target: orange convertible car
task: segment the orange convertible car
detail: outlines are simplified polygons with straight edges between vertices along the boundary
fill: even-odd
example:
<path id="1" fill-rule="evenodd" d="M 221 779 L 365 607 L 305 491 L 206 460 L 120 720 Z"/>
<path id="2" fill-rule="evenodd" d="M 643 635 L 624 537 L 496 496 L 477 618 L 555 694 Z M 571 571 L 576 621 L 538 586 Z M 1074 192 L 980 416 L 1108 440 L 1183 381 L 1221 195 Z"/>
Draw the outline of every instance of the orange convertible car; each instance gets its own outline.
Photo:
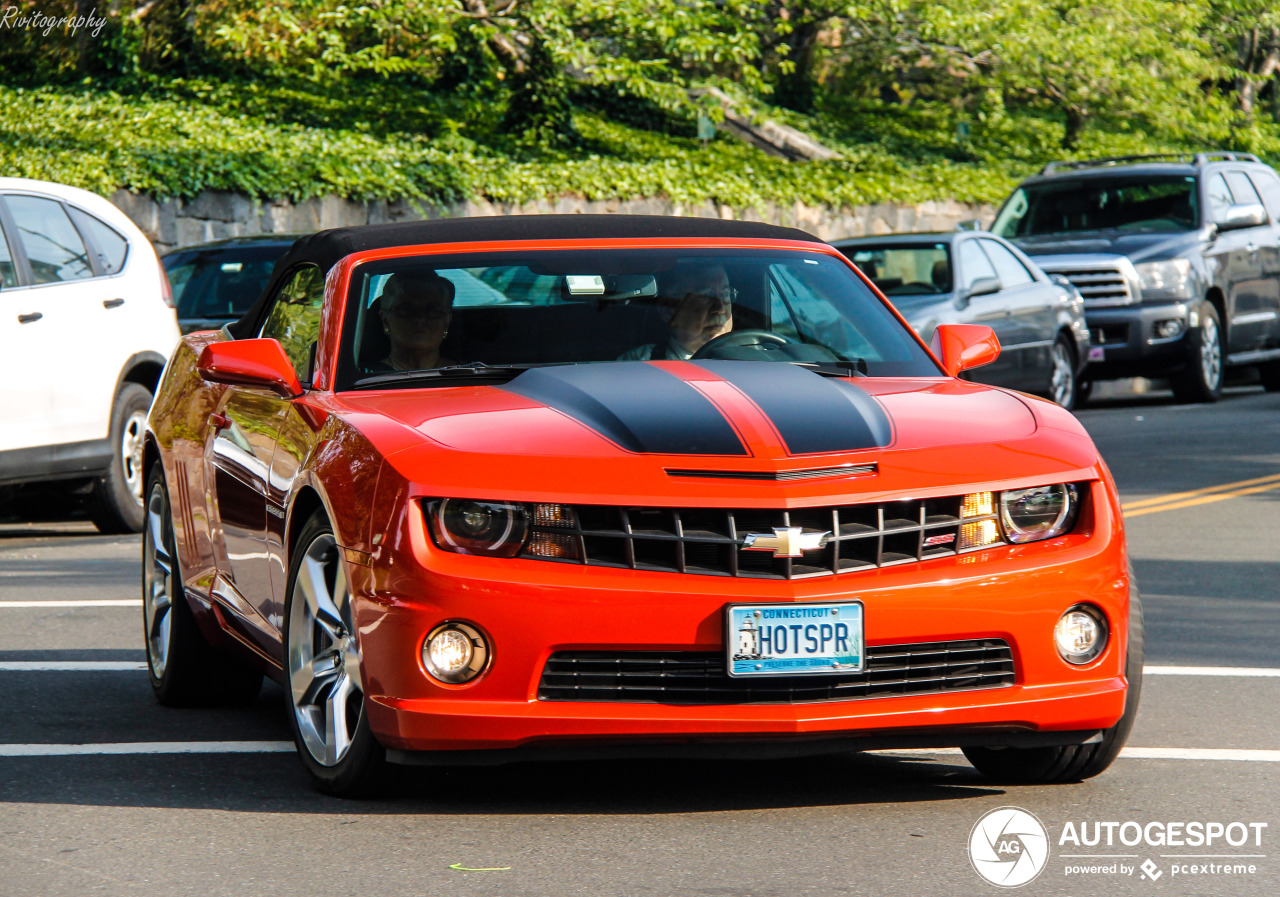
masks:
<path id="1" fill-rule="evenodd" d="M 476 764 L 546 757 L 661 755 L 780 756 L 883 748 L 959 746 L 981 772 L 1012 782 L 1072 781 L 1100 773 L 1115 758 L 1137 714 L 1143 631 L 1114 485 L 1092 442 L 1071 414 L 1045 401 L 957 377 L 1000 351 L 988 327 L 941 326 L 928 350 L 872 286 L 833 248 L 798 230 L 748 223 L 657 217 L 551 216 L 434 221 L 333 230 L 302 239 L 282 258 L 256 308 L 223 331 L 188 334 L 172 357 L 150 415 L 143 570 L 145 633 L 152 685 L 164 704 L 253 697 L 264 673 L 284 685 L 300 757 L 323 791 L 365 794 L 383 782 L 391 764 Z"/>

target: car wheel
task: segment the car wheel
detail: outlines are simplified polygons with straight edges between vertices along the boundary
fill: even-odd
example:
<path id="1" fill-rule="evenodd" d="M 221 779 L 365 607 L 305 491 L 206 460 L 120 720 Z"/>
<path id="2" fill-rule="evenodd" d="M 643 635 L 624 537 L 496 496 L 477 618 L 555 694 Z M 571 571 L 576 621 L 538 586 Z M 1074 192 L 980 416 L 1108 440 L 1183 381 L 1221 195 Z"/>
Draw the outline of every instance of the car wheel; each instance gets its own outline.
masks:
<path id="1" fill-rule="evenodd" d="M 148 479 L 143 536 L 142 583 L 144 641 L 151 684 L 158 701 L 166 706 L 189 706 L 207 703 L 247 703 L 256 697 L 261 687 L 262 673 L 235 659 L 216 651 L 205 641 L 183 591 L 182 578 L 174 540 L 172 511 L 161 465 L 156 463 Z"/>
<path id="2" fill-rule="evenodd" d="M 88 511 L 93 522 L 101 532 L 111 534 L 141 531 L 145 515 L 143 500 L 146 473 L 143 469 L 143 449 L 147 415 L 152 399 L 150 391 L 137 383 L 125 383 L 117 396 L 113 408 L 109 436 L 112 458 L 106 473 L 94 483 L 88 498 Z"/>
<path id="3" fill-rule="evenodd" d="M 1048 396 L 1055 402 L 1068 410 L 1074 410 L 1078 400 L 1079 381 L 1076 376 L 1075 355 L 1070 340 L 1064 335 L 1059 335 L 1051 349 L 1051 359 L 1052 365 Z"/>
<path id="4" fill-rule="evenodd" d="M 1128 650 L 1125 669 L 1128 686 L 1123 714 L 1117 724 L 1104 731 L 1100 741 L 1090 744 L 1033 748 L 993 747 L 963 747 L 963 754 L 980 773 L 994 780 L 1014 784 L 1050 784 L 1079 781 L 1098 775 L 1110 766 L 1127 740 L 1136 718 L 1140 701 L 1144 658 L 1144 628 L 1141 600 L 1130 569 L 1130 609 Z"/>
<path id="5" fill-rule="evenodd" d="M 291 566 L 285 620 L 286 671 L 289 684 L 289 720 L 301 760 L 321 791 L 343 797 L 368 796 L 380 792 L 390 776 L 385 750 L 373 737 L 366 712 L 359 651 L 351 597 L 339 548 L 324 512 L 317 512 L 305 525 L 297 541 Z"/>
<path id="6" fill-rule="evenodd" d="M 1220 396 L 1222 387 L 1223 357 L 1219 316 L 1214 306 L 1205 302 L 1200 311 L 1200 325 L 1192 332 L 1190 342 L 1191 356 L 1185 369 L 1171 380 L 1175 398 L 1181 402 L 1216 402 Z"/>

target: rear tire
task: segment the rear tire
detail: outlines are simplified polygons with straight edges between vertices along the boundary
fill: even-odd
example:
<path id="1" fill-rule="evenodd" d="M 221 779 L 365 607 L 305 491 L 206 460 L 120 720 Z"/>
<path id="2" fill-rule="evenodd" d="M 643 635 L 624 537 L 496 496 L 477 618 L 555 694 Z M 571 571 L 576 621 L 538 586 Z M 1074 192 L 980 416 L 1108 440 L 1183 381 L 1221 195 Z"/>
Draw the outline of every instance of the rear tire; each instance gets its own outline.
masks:
<path id="1" fill-rule="evenodd" d="M 147 474 L 143 467 L 143 449 L 147 415 L 152 399 L 152 393 L 138 383 L 125 383 L 116 398 L 112 411 L 109 439 L 112 455 L 110 465 L 105 474 L 94 483 L 88 498 L 87 511 L 98 530 L 106 534 L 137 532 L 142 530 L 146 514 L 143 497 Z"/>
<path id="2" fill-rule="evenodd" d="M 1191 351 L 1186 367 L 1170 380 L 1176 401 L 1181 402 L 1213 403 L 1220 398 L 1223 381 L 1223 351 L 1220 320 L 1216 308 L 1207 302 L 1202 305 L 1200 312 L 1200 325 L 1189 335 L 1189 347 Z"/>
<path id="3" fill-rule="evenodd" d="M 144 637 L 150 682 L 157 699 L 162 705 L 180 707 L 212 703 L 231 704 L 248 703 L 255 699 L 261 687 L 262 674 L 238 659 L 217 651 L 206 642 L 186 598 L 174 538 L 171 507 L 161 464 L 155 463 L 147 480 L 142 576 Z"/>
<path id="4" fill-rule="evenodd" d="M 1053 784 L 1078 781 L 1098 775 L 1110 766 L 1126 742 L 1137 716 L 1140 699 L 1144 658 L 1144 624 L 1140 597 L 1130 568 L 1130 597 L 1129 640 L 1125 669 L 1128 684 L 1123 715 L 1113 727 L 1104 731 L 1100 742 L 1090 744 L 1032 748 L 994 747 L 966 747 L 961 750 L 975 768 L 985 776 L 999 782 L 1014 784 Z"/>

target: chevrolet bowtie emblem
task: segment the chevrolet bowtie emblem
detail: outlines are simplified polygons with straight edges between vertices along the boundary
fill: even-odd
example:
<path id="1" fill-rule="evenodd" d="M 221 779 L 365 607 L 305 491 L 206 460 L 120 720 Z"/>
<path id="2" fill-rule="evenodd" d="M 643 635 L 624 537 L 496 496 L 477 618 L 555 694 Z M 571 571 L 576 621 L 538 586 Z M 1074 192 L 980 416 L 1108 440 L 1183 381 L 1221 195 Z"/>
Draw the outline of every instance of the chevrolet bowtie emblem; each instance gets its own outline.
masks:
<path id="1" fill-rule="evenodd" d="M 800 527 L 774 527 L 772 535 L 755 533 L 747 534 L 742 550 L 772 550 L 775 557 L 800 557 L 804 551 L 822 548 L 832 532 L 805 531 Z"/>

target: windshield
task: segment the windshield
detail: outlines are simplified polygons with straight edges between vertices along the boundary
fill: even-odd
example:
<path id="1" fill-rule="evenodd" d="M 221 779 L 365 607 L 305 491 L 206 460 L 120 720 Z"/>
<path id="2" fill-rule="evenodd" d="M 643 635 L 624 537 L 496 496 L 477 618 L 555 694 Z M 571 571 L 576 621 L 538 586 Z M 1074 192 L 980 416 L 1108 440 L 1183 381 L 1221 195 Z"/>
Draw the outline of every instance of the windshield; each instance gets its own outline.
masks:
<path id="1" fill-rule="evenodd" d="M 945 243 L 893 247 L 879 246 L 862 246 L 844 250 L 850 259 L 867 275 L 886 296 L 933 295 L 951 292 L 952 286 L 952 273 L 949 249 Z"/>
<path id="2" fill-rule="evenodd" d="M 289 247 L 288 243 L 279 245 L 235 247 L 205 250 L 178 251 L 164 256 L 163 263 L 173 291 L 174 300 L 179 319 L 218 319 L 233 320 L 238 318 L 252 306 L 267 284 L 276 261 Z"/>
<path id="3" fill-rule="evenodd" d="M 1047 234 L 1116 229 L 1140 232 L 1171 232 L 1191 230 L 1198 226 L 1199 213 L 1195 179 L 1190 176 L 1167 176 L 1140 179 L 1108 180 L 1076 178 L 1018 188 L 1002 208 L 992 228 L 993 232 L 1008 239 Z"/>
<path id="4" fill-rule="evenodd" d="M 817 253 L 752 250 L 663 250 L 613 249 L 414 257 L 365 263 L 353 275 L 339 364 L 339 388 L 420 384 L 429 377 L 495 376 L 494 368 L 519 370 L 533 365 L 714 358 L 804 363 L 874 376 L 938 376 L 936 364 L 890 311 L 842 261 Z"/>

